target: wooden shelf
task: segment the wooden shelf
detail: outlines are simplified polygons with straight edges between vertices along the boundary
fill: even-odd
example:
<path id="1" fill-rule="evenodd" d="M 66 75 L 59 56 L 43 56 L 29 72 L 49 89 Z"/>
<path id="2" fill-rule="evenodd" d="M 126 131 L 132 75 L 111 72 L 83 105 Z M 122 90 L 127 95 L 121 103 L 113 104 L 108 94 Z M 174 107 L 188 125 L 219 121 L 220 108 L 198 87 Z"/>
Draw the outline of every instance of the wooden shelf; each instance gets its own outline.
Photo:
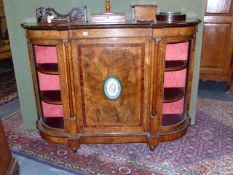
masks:
<path id="1" fill-rule="evenodd" d="M 183 114 L 166 114 L 168 115 L 163 115 L 162 122 L 162 126 L 170 126 L 175 125 L 181 122 L 185 117 L 185 115 Z"/>
<path id="2" fill-rule="evenodd" d="M 187 67 L 187 60 L 177 60 L 173 61 L 166 61 L 165 64 L 165 70 L 166 72 L 171 71 L 178 71 L 183 69 Z"/>
<path id="3" fill-rule="evenodd" d="M 37 68 L 39 72 L 46 74 L 57 75 L 59 74 L 58 68 L 58 64 L 56 63 L 45 63 L 41 64 L 37 64 Z"/>
<path id="4" fill-rule="evenodd" d="M 184 88 L 164 88 L 164 103 L 169 103 L 180 100 L 181 99 L 184 97 L 185 92 Z"/>
<path id="5" fill-rule="evenodd" d="M 52 90 L 50 91 L 41 91 L 40 93 L 42 101 L 43 101 L 50 104 L 60 105 L 62 104 L 61 97 L 61 92 L 58 90 Z"/>
<path id="6" fill-rule="evenodd" d="M 43 120 L 43 122 L 47 125 L 51 127 L 60 129 L 64 129 L 64 118 L 62 117 L 44 117 Z"/>

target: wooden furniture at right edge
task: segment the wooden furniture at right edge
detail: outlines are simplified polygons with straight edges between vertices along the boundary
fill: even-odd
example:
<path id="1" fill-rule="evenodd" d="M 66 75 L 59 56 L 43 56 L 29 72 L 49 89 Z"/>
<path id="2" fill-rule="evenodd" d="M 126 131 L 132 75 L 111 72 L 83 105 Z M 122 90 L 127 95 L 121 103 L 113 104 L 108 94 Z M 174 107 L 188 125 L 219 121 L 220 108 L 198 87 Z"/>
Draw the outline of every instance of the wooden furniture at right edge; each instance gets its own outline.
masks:
<path id="1" fill-rule="evenodd" d="M 204 20 L 203 42 L 202 51 L 201 65 L 200 76 L 200 80 L 204 80 L 225 81 L 230 88 L 232 84 L 233 70 L 232 58 L 233 42 L 233 0 L 208 0 L 207 2 L 205 15 Z"/>

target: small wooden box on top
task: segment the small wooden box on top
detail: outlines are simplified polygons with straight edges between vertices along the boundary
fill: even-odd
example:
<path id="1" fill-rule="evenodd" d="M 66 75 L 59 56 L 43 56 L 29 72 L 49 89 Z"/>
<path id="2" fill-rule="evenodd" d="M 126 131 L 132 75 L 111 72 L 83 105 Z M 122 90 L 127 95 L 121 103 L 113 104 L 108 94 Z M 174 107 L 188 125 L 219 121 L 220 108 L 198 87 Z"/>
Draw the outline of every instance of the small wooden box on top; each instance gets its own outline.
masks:
<path id="1" fill-rule="evenodd" d="M 154 21 L 155 23 L 156 19 L 157 9 L 157 5 L 145 4 L 141 5 L 134 5 L 130 6 L 132 7 L 132 20 L 136 22 L 139 21 Z"/>

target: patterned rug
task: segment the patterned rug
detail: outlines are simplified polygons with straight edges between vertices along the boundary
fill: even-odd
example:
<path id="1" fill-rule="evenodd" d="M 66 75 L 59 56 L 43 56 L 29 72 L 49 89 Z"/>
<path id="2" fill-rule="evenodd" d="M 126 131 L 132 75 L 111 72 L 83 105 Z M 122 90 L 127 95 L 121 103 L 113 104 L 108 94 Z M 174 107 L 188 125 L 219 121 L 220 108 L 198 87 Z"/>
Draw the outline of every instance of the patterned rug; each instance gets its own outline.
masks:
<path id="1" fill-rule="evenodd" d="M 17 98 L 18 96 L 16 82 L 14 72 L 13 70 L 8 72 L 2 73 L 0 75 L 0 105 L 4 104 L 12 100 Z"/>
<path id="2" fill-rule="evenodd" d="M 17 114 L 3 121 L 9 140 L 10 146 L 13 152 L 45 163 L 63 169 L 80 174 L 110 174 L 155 175 L 159 174 L 172 175 L 176 174 L 185 175 L 199 175 L 206 174 L 233 175 L 233 102 L 229 102 L 207 99 L 199 99 L 196 124 L 190 127 L 186 135 L 182 138 L 176 141 L 165 143 L 161 143 L 154 152 L 149 151 L 147 145 L 141 143 L 127 144 L 82 145 L 77 153 L 73 153 L 70 149 L 63 145 L 52 144 L 42 140 L 39 136 L 37 131 L 26 131 L 22 129 L 22 123 L 21 114 Z"/>

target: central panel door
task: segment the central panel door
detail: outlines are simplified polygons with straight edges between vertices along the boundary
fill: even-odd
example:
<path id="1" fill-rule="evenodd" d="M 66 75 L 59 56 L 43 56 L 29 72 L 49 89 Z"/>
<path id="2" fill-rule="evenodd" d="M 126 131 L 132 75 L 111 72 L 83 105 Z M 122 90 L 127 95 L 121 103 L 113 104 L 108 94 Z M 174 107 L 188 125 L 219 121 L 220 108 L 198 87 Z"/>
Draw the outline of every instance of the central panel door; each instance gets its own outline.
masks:
<path id="1" fill-rule="evenodd" d="M 148 58 L 146 47 L 147 44 L 145 39 L 91 39 L 87 40 L 80 40 L 75 43 L 75 65 L 76 76 L 74 77 L 76 82 L 76 101 L 78 120 L 78 125 L 81 132 L 90 129 L 94 128 L 96 132 L 142 132 L 147 130 L 147 125 L 149 90 L 149 76 L 147 68 L 150 65 L 145 63 Z"/>

